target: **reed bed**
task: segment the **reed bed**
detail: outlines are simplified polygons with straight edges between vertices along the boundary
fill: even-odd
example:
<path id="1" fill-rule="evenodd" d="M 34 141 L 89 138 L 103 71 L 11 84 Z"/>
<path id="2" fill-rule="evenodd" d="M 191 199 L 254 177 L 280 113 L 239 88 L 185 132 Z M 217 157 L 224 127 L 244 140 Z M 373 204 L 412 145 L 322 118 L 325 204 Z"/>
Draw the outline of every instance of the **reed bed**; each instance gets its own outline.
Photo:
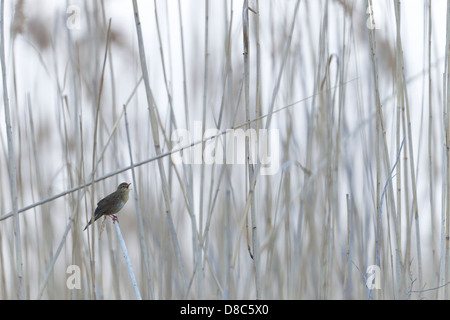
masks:
<path id="1" fill-rule="evenodd" d="M 265 0 L 117 1 L 105 0 L 64 2 L 18 0 L 1 2 L 1 59 L 3 110 L 0 114 L 1 159 L 0 166 L 0 299 L 448 299 L 450 291 L 449 235 L 450 223 L 450 1 L 412 0 L 313 0 L 273 1 Z M 118 225 L 107 218 L 82 231 L 100 199 L 114 191 L 121 182 L 132 182 L 130 199 L 118 216 Z M 227 133 L 248 132 L 242 149 L 227 161 L 230 151 L 224 144 Z M 267 151 L 275 168 L 269 175 L 262 155 Z M 276 135 L 272 144 L 264 146 L 263 131 Z M 188 134 L 182 143 L 174 133 Z"/>

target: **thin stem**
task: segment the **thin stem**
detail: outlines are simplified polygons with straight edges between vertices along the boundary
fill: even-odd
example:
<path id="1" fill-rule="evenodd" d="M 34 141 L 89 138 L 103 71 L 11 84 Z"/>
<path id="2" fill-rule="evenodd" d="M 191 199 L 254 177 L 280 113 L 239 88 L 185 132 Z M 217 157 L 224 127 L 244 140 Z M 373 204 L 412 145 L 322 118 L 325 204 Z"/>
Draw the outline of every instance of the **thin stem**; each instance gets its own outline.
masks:
<path id="1" fill-rule="evenodd" d="M 132 266 L 131 261 L 129 257 L 126 245 L 121 233 L 118 221 L 117 223 L 114 223 L 117 234 L 123 253 L 125 259 L 127 264 L 128 270 L 132 284 L 136 297 L 136 299 L 141 300 L 143 300 L 142 299 L 136 280 Z"/>
<path id="2" fill-rule="evenodd" d="M 17 285 L 17 296 L 20 301 L 25 298 L 24 288 L 23 269 L 22 250 L 20 224 L 18 212 L 17 182 L 16 171 L 16 165 L 14 151 L 14 147 L 12 127 L 9 102 L 5 58 L 5 40 L 4 35 L 5 31 L 4 18 L 4 0 L 1 1 L 0 24 L 0 56 L 2 72 L 3 93 L 3 97 L 8 148 L 8 159 L 10 190 L 12 204 L 14 239 L 16 269 L 18 281 Z"/>
<path id="3" fill-rule="evenodd" d="M 133 0 L 133 5 L 135 21 L 139 47 L 139 53 L 142 72 L 144 77 L 144 81 L 147 100 L 147 105 L 149 112 L 154 145 L 157 156 L 161 156 L 161 149 L 158 128 L 158 124 L 156 116 L 156 107 L 150 87 L 150 82 L 148 74 L 145 51 L 137 1 L 138 0 Z M 164 197 L 166 211 L 165 214 L 167 220 L 169 231 L 169 235 L 172 240 L 176 254 L 178 265 L 182 274 L 183 284 L 186 289 L 187 285 L 186 274 L 181 255 L 181 251 L 172 218 L 170 201 L 169 188 L 163 164 L 162 157 L 158 157 L 157 161 L 162 185 L 162 190 Z"/>
<path id="4" fill-rule="evenodd" d="M 153 288 L 150 273 L 150 265 L 148 252 L 145 237 L 144 225 L 139 203 L 138 194 L 138 184 L 136 178 L 135 169 L 133 160 L 131 142 L 129 130 L 126 109 L 125 104 L 123 107 L 128 146 L 130 161 L 132 176 L 134 193 L 135 197 L 135 205 L 138 222 L 139 236 L 140 245 L 141 249 L 141 254 L 143 258 L 144 264 L 144 269 L 146 277 L 147 285 L 150 297 L 153 301 L 154 297 Z"/>

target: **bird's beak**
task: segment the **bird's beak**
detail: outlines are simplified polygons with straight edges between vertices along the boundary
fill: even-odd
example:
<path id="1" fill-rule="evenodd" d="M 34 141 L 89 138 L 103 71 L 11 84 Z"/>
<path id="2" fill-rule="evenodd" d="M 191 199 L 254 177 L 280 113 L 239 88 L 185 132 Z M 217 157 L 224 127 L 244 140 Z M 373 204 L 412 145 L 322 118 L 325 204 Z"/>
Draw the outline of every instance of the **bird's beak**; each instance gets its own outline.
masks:
<path id="1" fill-rule="evenodd" d="M 127 187 L 128 190 L 131 184 L 130 182 Z"/>

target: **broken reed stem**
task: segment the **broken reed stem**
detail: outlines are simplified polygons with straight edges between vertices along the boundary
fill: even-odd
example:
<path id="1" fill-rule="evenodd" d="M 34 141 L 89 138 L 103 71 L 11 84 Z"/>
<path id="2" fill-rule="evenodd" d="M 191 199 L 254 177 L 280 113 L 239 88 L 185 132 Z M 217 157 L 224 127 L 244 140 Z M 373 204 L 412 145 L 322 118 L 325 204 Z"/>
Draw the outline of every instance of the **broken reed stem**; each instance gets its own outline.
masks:
<path id="1" fill-rule="evenodd" d="M 112 177 L 129 170 L 133 167 L 130 165 L 106 174 L 102 176 L 66 190 L 57 194 L 41 200 L 24 207 L 18 210 L 19 214 L 44 204 L 55 200 L 59 198 L 90 186 L 93 184 Z M 202 139 L 181 147 L 177 148 L 147 159 L 134 163 L 135 168 L 177 153 L 200 144 L 204 141 L 219 137 L 226 134 L 230 130 L 234 130 L 245 127 L 249 123 L 245 122 L 231 128 L 225 129 L 216 134 L 217 135 L 210 136 L 206 139 Z M 268 117 L 272 114 L 277 113 L 319 95 L 323 91 L 320 91 L 306 98 L 294 102 L 290 104 L 263 115 L 250 121 L 252 122 L 256 122 Z M 0 216 L 0 222 L 14 216 L 13 211 Z M 345 85 L 352 81 L 357 80 L 357 78 L 348 81 L 341 85 Z M 327 90 L 331 90 L 335 88 L 325 89 Z"/>

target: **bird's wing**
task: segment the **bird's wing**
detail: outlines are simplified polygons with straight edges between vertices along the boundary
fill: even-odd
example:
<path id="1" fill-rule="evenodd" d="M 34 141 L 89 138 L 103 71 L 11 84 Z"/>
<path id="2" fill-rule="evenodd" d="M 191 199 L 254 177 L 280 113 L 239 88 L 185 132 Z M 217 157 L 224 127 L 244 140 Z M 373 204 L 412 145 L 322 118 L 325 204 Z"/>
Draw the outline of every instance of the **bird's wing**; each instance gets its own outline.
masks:
<path id="1" fill-rule="evenodd" d="M 115 193 L 112 193 L 110 194 L 104 198 L 100 200 L 97 204 L 97 206 L 99 206 L 105 203 L 106 202 L 107 202 L 113 198 L 114 194 Z"/>
<path id="2" fill-rule="evenodd" d="M 97 203 L 97 207 L 94 213 L 95 219 L 96 220 L 98 220 L 105 212 L 109 212 L 111 208 L 111 201 L 114 196 L 114 194 L 110 194 L 101 200 Z"/>

